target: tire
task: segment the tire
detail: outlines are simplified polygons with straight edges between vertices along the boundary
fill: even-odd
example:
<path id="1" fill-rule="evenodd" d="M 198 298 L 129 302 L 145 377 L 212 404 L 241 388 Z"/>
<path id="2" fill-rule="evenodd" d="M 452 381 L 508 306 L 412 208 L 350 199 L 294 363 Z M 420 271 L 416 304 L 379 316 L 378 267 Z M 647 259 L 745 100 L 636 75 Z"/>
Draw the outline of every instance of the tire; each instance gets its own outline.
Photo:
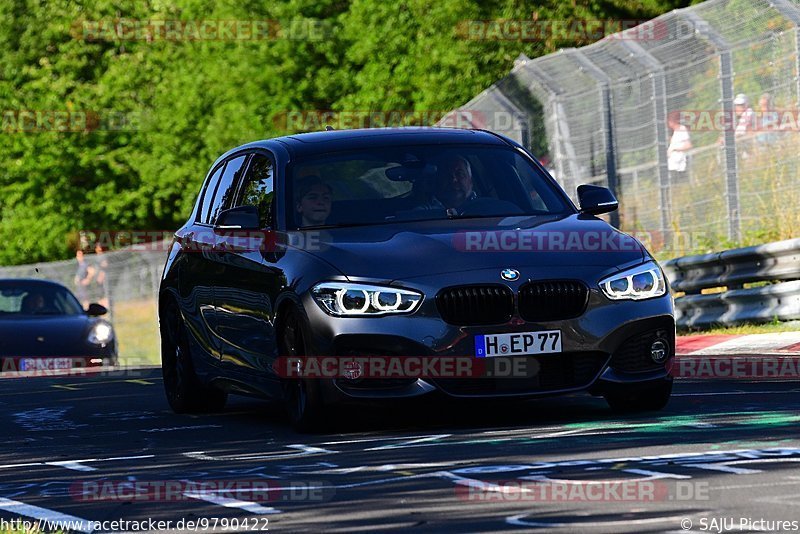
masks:
<path id="1" fill-rule="evenodd" d="M 288 379 L 283 382 L 284 403 L 290 423 L 296 431 L 306 433 L 320 430 L 324 419 L 325 412 L 318 381 L 314 379 Z M 306 347 L 299 315 L 294 309 L 288 308 L 280 332 L 279 342 L 280 356 L 302 357 L 306 355 Z"/>
<path id="2" fill-rule="evenodd" d="M 204 387 L 200 382 L 195 372 L 191 356 L 188 332 L 184 323 L 175 305 L 171 305 L 166 311 L 161 332 L 162 372 L 164 387 L 168 403 L 174 412 L 179 414 L 188 413 L 196 413 L 220 411 L 224 408 L 227 400 L 227 393 L 212 387 Z"/>
<path id="3" fill-rule="evenodd" d="M 611 409 L 616 412 L 627 413 L 631 413 L 651 411 L 659 411 L 666 407 L 670 399 L 672 388 L 672 380 L 663 380 L 643 386 L 639 385 L 635 386 L 623 387 L 606 392 L 604 396 Z"/>

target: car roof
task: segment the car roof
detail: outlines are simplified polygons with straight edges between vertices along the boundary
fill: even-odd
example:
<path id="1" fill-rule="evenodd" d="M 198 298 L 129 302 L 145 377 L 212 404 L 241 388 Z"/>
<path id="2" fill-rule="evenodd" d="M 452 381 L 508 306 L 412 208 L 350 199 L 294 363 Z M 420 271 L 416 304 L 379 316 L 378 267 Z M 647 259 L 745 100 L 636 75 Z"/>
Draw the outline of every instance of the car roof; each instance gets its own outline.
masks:
<path id="1" fill-rule="evenodd" d="M 372 128 L 324 131 L 295 134 L 250 143 L 229 151 L 223 157 L 246 148 L 268 147 L 278 141 L 294 156 L 302 156 L 342 150 L 355 150 L 396 145 L 466 144 L 508 146 L 513 144 L 498 135 L 484 130 L 426 127 L 404 127 L 400 128 Z"/>
<path id="2" fill-rule="evenodd" d="M 55 286 L 55 287 L 69 291 L 71 291 L 61 283 L 49 280 L 32 278 L 0 278 L 0 285 L 4 285 L 10 283 L 18 283 L 21 285 L 23 285 Z"/>

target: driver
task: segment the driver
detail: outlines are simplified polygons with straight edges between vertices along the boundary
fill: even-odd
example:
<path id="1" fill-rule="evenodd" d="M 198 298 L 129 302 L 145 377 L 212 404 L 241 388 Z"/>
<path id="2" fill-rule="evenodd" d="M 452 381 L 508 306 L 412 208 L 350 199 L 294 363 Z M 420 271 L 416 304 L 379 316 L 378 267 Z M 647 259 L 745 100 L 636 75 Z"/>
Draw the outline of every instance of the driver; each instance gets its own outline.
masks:
<path id="1" fill-rule="evenodd" d="M 45 309 L 45 298 L 40 292 L 32 292 L 25 296 L 21 304 L 21 312 L 24 314 L 35 314 Z"/>
<path id="2" fill-rule="evenodd" d="M 435 182 L 434 196 L 430 200 L 423 208 L 432 209 L 459 209 L 466 203 L 477 198 L 477 195 L 473 188 L 472 170 L 469 162 L 466 158 L 456 155 L 450 155 L 442 160 Z"/>

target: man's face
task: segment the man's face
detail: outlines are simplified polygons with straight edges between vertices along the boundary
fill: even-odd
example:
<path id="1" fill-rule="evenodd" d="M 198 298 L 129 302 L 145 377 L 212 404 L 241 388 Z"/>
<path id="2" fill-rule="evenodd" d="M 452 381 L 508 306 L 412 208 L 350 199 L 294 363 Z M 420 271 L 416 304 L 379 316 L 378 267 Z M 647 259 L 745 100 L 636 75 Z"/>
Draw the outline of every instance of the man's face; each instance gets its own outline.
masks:
<path id="1" fill-rule="evenodd" d="M 746 110 L 746 105 L 744 104 L 735 104 L 735 112 L 738 116 L 739 115 L 743 114 Z"/>
<path id="2" fill-rule="evenodd" d="M 470 166 L 463 160 L 459 159 L 455 159 L 445 163 L 443 171 L 439 176 L 436 195 L 443 204 L 449 208 L 459 207 L 472 192 L 473 188 L 473 184 Z"/>
<path id="3" fill-rule="evenodd" d="M 331 192 L 329 188 L 323 184 L 316 184 L 299 201 L 297 207 L 297 211 L 301 216 L 303 226 L 309 226 L 325 224 L 327 218 L 330 214 L 331 208 Z"/>

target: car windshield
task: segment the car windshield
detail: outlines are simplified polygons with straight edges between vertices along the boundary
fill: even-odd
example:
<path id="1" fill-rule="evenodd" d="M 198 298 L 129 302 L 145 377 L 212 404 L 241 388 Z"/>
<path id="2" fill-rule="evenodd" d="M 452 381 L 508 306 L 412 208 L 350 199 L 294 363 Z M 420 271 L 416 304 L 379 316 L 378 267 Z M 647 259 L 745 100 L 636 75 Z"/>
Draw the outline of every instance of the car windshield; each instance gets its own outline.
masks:
<path id="1" fill-rule="evenodd" d="M 329 153 L 299 161 L 291 167 L 287 181 L 288 227 L 301 228 L 380 224 L 403 221 L 512 216 L 517 215 L 539 216 L 572 213 L 572 208 L 551 180 L 527 158 L 510 147 L 467 145 L 418 146 L 418 145 Z"/>
<path id="2" fill-rule="evenodd" d="M 18 282 L 11 281 L 9 282 L 0 282 L 0 319 L 7 318 L 15 318 L 23 316 L 58 315 L 76 315 L 84 313 L 81 306 L 72 293 L 62 287 L 56 285 L 22 281 Z"/>

